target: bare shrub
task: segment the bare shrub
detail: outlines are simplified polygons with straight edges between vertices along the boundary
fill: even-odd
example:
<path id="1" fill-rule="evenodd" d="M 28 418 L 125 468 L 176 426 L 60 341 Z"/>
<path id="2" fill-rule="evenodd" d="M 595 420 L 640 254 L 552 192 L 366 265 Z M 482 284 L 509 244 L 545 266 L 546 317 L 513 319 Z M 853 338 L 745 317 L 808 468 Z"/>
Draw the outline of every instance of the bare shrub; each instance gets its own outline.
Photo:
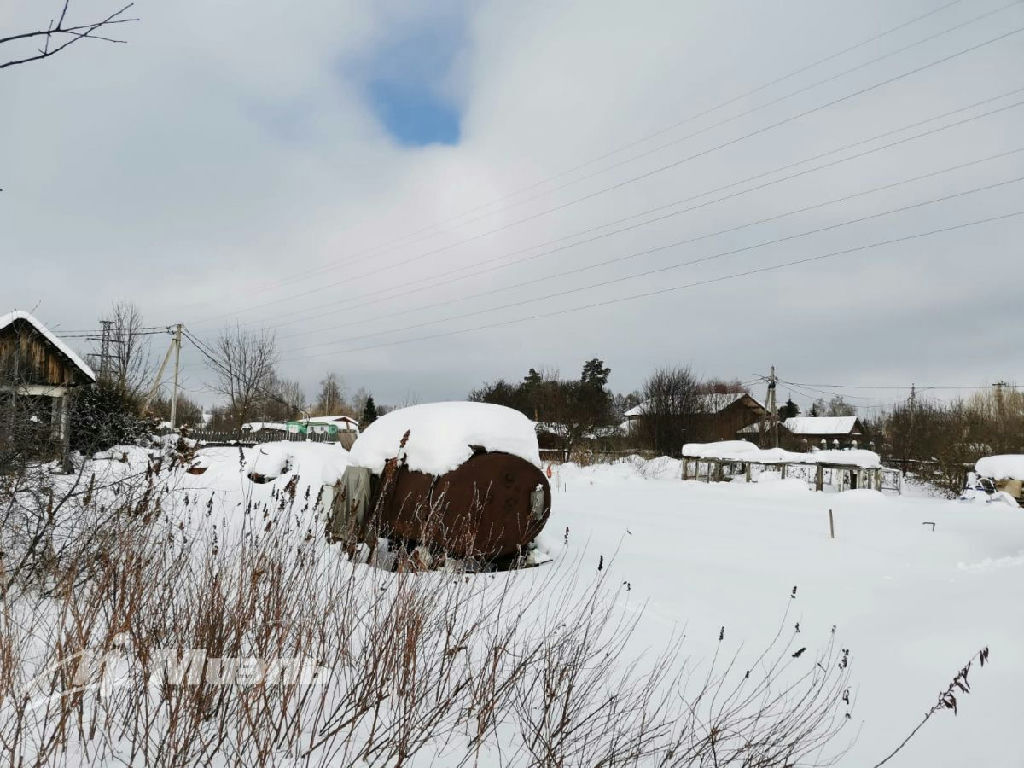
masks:
<path id="1" fill-rule="evenodd" d="M 83 522 L 52 529 L 58 557 L 40 567 L 39 578 L 3 594 L 0 621 L 0 746 L 26 763 L 185 765 L 227 764 L 396 766 L 441 759 L 456 765 L 534 766 L 539 765 L 825 765 L 822 751 L 846 725 L 848 668 L 831 637 L 820 654 L 796 655 L 781 629 L 761 656 L 745 664 L 741 653 L 699 665 L 684 654 L 681 636 L 651 654 L 636 635 L 640 614 L 629 610 L 612 562 L 584 577 L 584 566 L 472 574 L 450 562 L 444 570 L 391 572 L 348 560 L 308 529 L 318 502 L 295 492 L 296 483 L 277 490 L 266 507 L 246 502 L 241 530 L 223 531 L 210 524 L 185 525 L 183 507 L 204 521 L 214 502 L 176 486 L 181 469 L 171 456 L 157 469 L 124 465 L 117 475 L 78 485 L 75 510 Z"/>

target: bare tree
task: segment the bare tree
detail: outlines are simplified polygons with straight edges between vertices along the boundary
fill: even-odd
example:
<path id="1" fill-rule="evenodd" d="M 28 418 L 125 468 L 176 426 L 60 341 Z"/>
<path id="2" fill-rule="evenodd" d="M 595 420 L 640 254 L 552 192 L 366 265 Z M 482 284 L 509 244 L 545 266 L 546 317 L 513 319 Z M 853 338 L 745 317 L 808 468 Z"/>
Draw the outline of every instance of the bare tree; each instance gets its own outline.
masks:
<path id="1" fill-rule="evenodd" d="M 299 417 L 306 412 L 306 398 L 300 382 L 282 379 L 277 376 L 276 372 L 272 372 L 267 383 L 258 399 L 258 403 L 252 410 L 252 415 L 263 421 L 281 422 Z"/>
<path id="2" fill-rule="evenodd" d="M 177 407 L 177 416 L 178 424 L 184 426 L 194 426 L 202 423 L 203 410 L 200 404 L 179 392 Z M 153 400 L 150 413 L 161 421 L 169 421 L 171 410 L 171 398 L 161 396 Z"/>
<path id="3" fill-rule="evenodd" d="M 370 394 L 365 387 L 359 387 L 354 394 L 353 394 L 349 403 L 353 413 L 357 417 L 363 413 L 366 407 L 367 400 L 370 398 Z"/>
<path id="4" fill-rule="evenodd" d="M 110 369 L 111 383 L 123 394 L 134 397 L 140 394 L 151 377 L 151 366 L 149 342 L 149 335 L 144 332 L 143 318 L 139 309 L 134 303 L 124 301 L 113 304 L 109 316 L 112 323 L 110 331 L 111 352 Z"/>
<path id="5" fill-rule="evenodd" d="M 46 26 L 0 38 L 0 48 L 6 57 L 0 60 L 0 69 L 41 60 L 55 55 L 74 44 L 87 39 L 123 44 L 127 41 L 108 36 L 107 31 L 109 27 L 137 20 L 126 15 L 135 3 L 129 3 L 97 19 L 81 23 L 73 23 L 67 18 L 71 0 L 64 0 L 59 16 L 49 21 Z"/>
<path id="6" fill-rule="evenodd" d="M 266 395 L 274 381 L 274 367 L 277 356 L 276 341 L 273 333 L 265 330 L 251 331 L 238 325 L 223 331 L 214 344 L 216 380 L 212 386 L 214 390 L 227 398 L 234 426 L 238 428 L 249 419 L 255 408 Z"/>
<path id="7" fill-rule="evenodd" d="M 320 382 L 320 388 L 314 408 L 316 415 L 331 415 L 340 414 L 348 408 L 344 395 L 344 381 L 332 371 Z"/>
<path id="8" fill-rule="evenodd" d="M 694 417 L 704 408 L 704 395 L 700 383 L 688 368 L 665 368 L 655 371 L 643 385 L 642 413 L 636 422 L 635 433 L 653 449 L 667 455 L 677 455 L 688 438 L 692 438 Z"/>

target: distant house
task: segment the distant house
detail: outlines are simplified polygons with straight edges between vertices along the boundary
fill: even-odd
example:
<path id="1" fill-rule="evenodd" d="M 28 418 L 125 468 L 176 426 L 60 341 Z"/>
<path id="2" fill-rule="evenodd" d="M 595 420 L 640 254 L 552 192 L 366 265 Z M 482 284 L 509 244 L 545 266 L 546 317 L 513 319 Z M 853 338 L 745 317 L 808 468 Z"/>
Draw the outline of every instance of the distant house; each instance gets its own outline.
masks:
<path id="1" fill-rule="evenodd" d="M 285 426 L 289 439 L 299 439 L 306 437 L 331 442 L 339 442 L 346 448 L 351 447 L 359 433 L 359 424 L 355 419 L 343 415 L 312 416 L 307 419 L 289 421 Z"/>
<path id="2" fill-rule="evenodd" d="M 70 436 L 69 400 L 75 390 L 93 384 L 96 380 L 96 374 L 75 352 L 28 312 L 14 311 L 0 317 L 0 442 L 23 441 L 57 457 L 66 458 Z"/>
<path id="3" fill-rule="evenodd" d="M 782 424 L 785 430 L 797 441 L 806 447 L 815 446 L 821 448 L 851 447 L 864 441 L 864 427 L 856 416 L 834 416 L 830 417 L 812 416 L 797 416 L 786 419 Z"/>
<path id="4" fill-rule="evenodd" d="M 746 391 L 705 393 L 700 399 L 701 405 L 697 411 L 683 416 L 689 426 L 687 440 L 701 440 L 709 443 L 719 440 L 733 439 L 739 431 L 764 419 L 767 413 L 766 408 Z M 623 431 L 630 433 L 638 429 L 640 421 L 647 415 L 648 403 L 641 403 L 625 412 L 625 420 L 621 426 Z"/>
<path id="5" fill-rule="evenodd" d="M 279 433 L 282 438 L 288 430 L 288 424 L 283 422 L 247 422 L 242 425 L 241 430 L 246 433 L 255 434 L 259 433 L 266 434 L 275 434 Z"/>

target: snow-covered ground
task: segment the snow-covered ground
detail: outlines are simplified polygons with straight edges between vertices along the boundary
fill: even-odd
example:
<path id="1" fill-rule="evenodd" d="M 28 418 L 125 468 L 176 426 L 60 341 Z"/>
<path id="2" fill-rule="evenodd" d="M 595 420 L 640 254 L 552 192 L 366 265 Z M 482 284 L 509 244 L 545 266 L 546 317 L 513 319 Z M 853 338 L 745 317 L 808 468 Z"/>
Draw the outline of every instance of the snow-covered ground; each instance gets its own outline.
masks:
<path id="1" fill-rule="evenodd" d="M 841 766 L 872 766 L 913 728 L 963 663 L 984 646 L 991 648 L 990 665 L 971 671 L 972 694 L 960 698 L 959 716 L 940 711 L 891 765 L 900 766 L 1018 768 L 1024 764 L 1024 743 L 1016 729 L 1024 711 L 1019 698 L 1024 685 L 1024 510 L 1005 505 L 948 501 L 913 492 L 900 498 L 869 491 L 814 493 L 798 480 L 711 484 L 679 480 L 679 461 L 662 459 L 581 467 L 565 465 L 552 468 L 553 512 L 540 544 L 554 559 L 542 567 L 508 575 L 527 584 L 551 576 L 551 570 L 596 572 L 599 563 L 630 588 L 619 595 L 629 610 L 642 613 L 635 643 L 659 650 L 677 630 L 685 630 L 687 651 L 699 660 L 713 655 L 724 625 L 727 648 L 759 650 L 770 641 L 788 608 L 787 624 L 799 624 L 808 664 L 829 639 L 833 625 L 841 647 L 849 648 L 859 737 Z M 349 459 L 338 446 L 281 442 L 252 449 L 222 448 L 200 451 L 204 475 L 177 474 L 174 494 L 190 503 L 168 505 L 193 534 L 215 524 L 223 546 L 227 532 L 321 534 L 322 516 L 315 503 L 321 483 L 337 480 Z M 291 481 L 298 503 L 282 518 L 272 512 Z M 258 485 L 247 478 L 251 470 L 268 475 L 268 482 Z M 833 509 L 836 539 L 829 538 L 828 509 Z M 114 472 L 130 465 L 98 461 Z"/>
<path id="2" fill-rule="evenodd" d="M 585 549 L 588 563 L 615 554 L 615 567 L 637 594 L 649 600 L 643 621 L 644 633 L 651 640 L 685 624 L 689 649 L 711 653 L 723 624 L 727 637 L 760 647 L 775 629 L 794 585 L 799 590 L 789 618 L 799 621 L 809 649 L 821 644 L 834 624 L 843 647 L 850 647 L 857 701 L 854 718 L 862 724 L 858 741 L 841 766 L 873 766 L 910 731 L 963 663 L 984 646 L 991 647 L 991 666 L 972 670 L 972 693 L 962 698 L 959 713 L 939 712 L 892 764 L 907 766 L 974 766 L 1018 768 L 1024 764 L 1024 741 L 1017 731 L 1024 709 L 1019 697 L 1024 685 L 1024 509 L 980 502 L 966 503 L 919 496 L 890 496 L 864 490 L 828 494 L 810 492 L 798 480 L 756 484 L 708 484 L 679 480 L 678 463 L 660 458 L 655 464 L 638 462 L 580 468 L 568 464 L 555 470 L 553 512 L 545 537 L 560 544 L 560 533 L 570 528 L 568 551 L 556 556 L 556 564 Z M 837 538 L 829 539 L 828 508 L 832 508 Z"/>

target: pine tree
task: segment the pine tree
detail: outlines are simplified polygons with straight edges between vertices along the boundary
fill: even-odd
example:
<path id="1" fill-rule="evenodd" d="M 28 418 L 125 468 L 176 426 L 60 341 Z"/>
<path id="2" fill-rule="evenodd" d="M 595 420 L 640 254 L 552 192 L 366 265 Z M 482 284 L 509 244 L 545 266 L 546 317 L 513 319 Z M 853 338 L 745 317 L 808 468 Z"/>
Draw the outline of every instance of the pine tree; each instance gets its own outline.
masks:
<path id="1" fill-rule="evenodd" d="M 367 397 L 366 403 L 362 415 L 362 425 L 364 428 L 375 421 L 378 418 L 377 409 L 372 395 Z"/>
<path id="2" fill-rule="evenodd" d="M 789 397 L 784 405 L 779 410 L 779 416 L 780 420 L 784 421 L 789 418 L 795 417 L 800 414 L 800 407 Z"/>

